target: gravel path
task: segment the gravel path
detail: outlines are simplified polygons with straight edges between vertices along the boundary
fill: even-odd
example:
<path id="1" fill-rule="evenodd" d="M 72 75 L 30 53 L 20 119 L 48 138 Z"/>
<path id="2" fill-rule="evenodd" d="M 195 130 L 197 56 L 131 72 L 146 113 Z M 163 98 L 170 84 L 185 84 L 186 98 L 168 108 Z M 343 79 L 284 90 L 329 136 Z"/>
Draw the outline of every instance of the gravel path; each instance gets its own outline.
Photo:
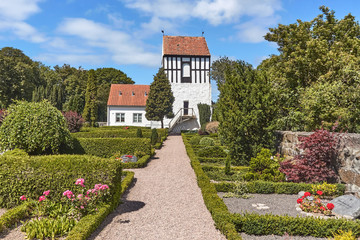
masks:
<path id="1" fill-rule="evenodd" d="M 272 213 L 276 215 L 287 215 L 295 217 L 300 216 L 304 217 L 306 216 L 297 211 L 295 207 L 298 197 L 297 195 L 275 194 L 248 194 L 252 197 L 247 199 L 239 198 L 223 198 L 224 202 L 227 206 L 230 212 L 235 213 L 249 212 L 248 213 L 254 212 L 260 214 L 265 214 Z M 328 238 L 317 238 L 309 236 L 279 236 L 275 235 L 267 236 L 258 236 L 248 235 L 244 233 L 241 233 L 243 240 L 322 240 Z M 218 193 L 221 198 L 225 193 Z M 262 206 L 265 209 L 261 209 Z M 270 207 L 267 210 L 266 207 Z"/>
<path id="2" fill-rule="evenodd" d="M 169 136 L 162 149 L 156 152 L 156 158 L 151 161 L 145 169 L 135 169 L 135 183 L 128 193 L 124 196 L 123 203 L 111 214 L 107 218 L 99 228 L 90 238 L 91 240 L 142 239 L 150 240 L 171 239 L 226 239 L 214 226 L 214 223 L 203 201 L 202 195 L 197 183 L 195 174 L 190 165 L 190 161 L 186 153 L 185 149 L 181 136 Z"/>

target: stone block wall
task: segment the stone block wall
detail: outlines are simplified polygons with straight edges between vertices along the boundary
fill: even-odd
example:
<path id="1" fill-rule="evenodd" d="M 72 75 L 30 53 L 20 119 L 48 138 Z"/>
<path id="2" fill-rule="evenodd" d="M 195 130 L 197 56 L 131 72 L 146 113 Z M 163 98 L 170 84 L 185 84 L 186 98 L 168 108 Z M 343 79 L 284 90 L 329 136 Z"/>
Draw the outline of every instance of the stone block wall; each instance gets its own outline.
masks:
<path id="1" fill-rule="evenodd" d="M 338 147 L 339 153 L 337 160 L 340 166 L 339 171 L 339 176 L 342 182 L 346 184 L 347 188 L 347 191 L 355 194 L 360 197 L 360 134 L 344 133 L 340 135 L 340 143 Z M 312 134 L 312 132 L 302 132 L 280 131 L 276 131 L 277 140 L 276 147 L 278 152 L 284 155 L 289 156 L 294 156 L 301 153 L 301 151 L 298 147 L 299 141 L 298 137 L 306 137 Z"/>

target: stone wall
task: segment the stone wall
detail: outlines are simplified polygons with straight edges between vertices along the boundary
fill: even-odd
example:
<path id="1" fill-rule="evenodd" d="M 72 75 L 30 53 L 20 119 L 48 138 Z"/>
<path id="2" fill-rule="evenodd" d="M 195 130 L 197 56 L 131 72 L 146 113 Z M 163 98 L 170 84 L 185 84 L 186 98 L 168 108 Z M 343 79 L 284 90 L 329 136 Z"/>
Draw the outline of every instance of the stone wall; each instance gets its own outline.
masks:
<path id="1" fill-rule="evenodd" d="M 339 146 L 338 145 L 339 155 L 337 160 L 340 164 L 339 173 L 340 180 L 345 183 L 347 187 L 347 191 L 353 193 L 360 196 L 360 134 L 351 134 L 347 133 L 345 134 L 340 134 L 341 138 Z M 298 147 L 299 142 L 298 137 L 306 137 L 312 134 L 312 132 L 301 132 L 281 131 L 276 132 L 277 138 L 277 145 L 276 143 L 277 151 L 280 153 L 287 156 L 294 156 L 302 152 Z"/>

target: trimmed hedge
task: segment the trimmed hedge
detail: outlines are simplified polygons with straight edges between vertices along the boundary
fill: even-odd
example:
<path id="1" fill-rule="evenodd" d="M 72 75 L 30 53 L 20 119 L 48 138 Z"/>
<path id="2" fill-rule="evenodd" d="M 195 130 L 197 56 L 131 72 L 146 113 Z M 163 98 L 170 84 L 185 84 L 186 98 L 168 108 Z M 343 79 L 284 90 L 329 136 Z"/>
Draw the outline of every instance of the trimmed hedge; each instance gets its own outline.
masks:
<path id="1" fill-rule="evenodd" d="M 150 139 L 144 138 L 78 138 L 73 140 L 73 149 L 63 149 L 64 153 L 73 154 L 85 154 L 108 158 L 114 155 L 115 153 L 128 154 L 134 155 L 135 151 L 141 151 L 148 155 L 152 154 L 151 153 L 151 148 Z"/>
<path id="2" fill-rule="evenodd" d="M 225 163 L 226 158 L 214 158 L 202 157 L 198 157 L 198 160 L 202 163 Z"/>
<path id="3" fill-rule="evenodd" d="M 77 188 L 74 184 L 77 178 L 81 178 L 85 179 L 85 186 L 91 187 L 98 183 L 107 184 L 112 190 L 115 183 L 121 180 L 121 176 L 122 166 L 120 162 L 116 160 L 106 159 L 90 156 L 82 155 L 50 155 L 46 156 L 20 157 L 14 157 L 6 156 L 0 157 L 0 207 L 10 208 L 21 204 L 20 196 L 24 194 L 27 198 L 36 199 L 46 190 L 51 190 L 52 199 L 58 201 L 62 196 L 62 194 L 65 190 Z"/>
<path id="4" fill-rule="evenodd" d="M 133 162 L 123 163 L 123 167 L 124 169 L 141 168 L 146 167 L 148 162 L 149 162 L 150 158 L 151 158 L 150 155 L 145 155 L 136 162 Z"/>
<path id="5" fill-rule="evenodd" d="M 274 193 L 281 194 L 297 194 L 301 191 L 305 191 L 312 192 L 312 184 L 301 183 L 283 182 L 258 181 L 253 181 L 251 182 L 246 182 L 249 193 L 253 193 L 270 194 Z M 229 182 L 221 182 L 219 183 L 215 183 L 215 187 L 218 192 L 234 192 L 235 183 Z M 343 195 L 345 191 L 345 185 L 341 184 L 336 184 L 337 190 L 335 195 Z"/>
<path id="6" fill-rule="evenodd" d="M 130 185 L 134 177 L 134 173 L 132 172 L 124 171 L 125 177 L 121 183 L 119 180 L 115 186 L 115 192 L 112 198 L 110 203 L 104 205 L 98 209 L 98 212 L 86 216 L 82 218 L 69 233 L 66 240 L 86 240 L 100 225 L 109 214 L 114 210 L 115 210 L 121 201 L 121 197 L 122 195 Z"/>
<path id="7" fill-rule="evenodd" d="M 195 172 L 197 179 L 198 185 L 201 189 L 204 201 L 208 209 L 211 214 L 217 228 L 230 240 L 235 240 L 242 239 L 240 235 L 237 232 L 235 226 L 232 221 L 232 216 L 229 212 L 227 207 L 224 203 L 222 199 L 217 195 L 217 192 L 213 184 L 211 184 L 209 179 L 202 169 L 201 165 L 196 156 L 185 134 L 182 133 L 183 140 L 186 148 L 187 153 L 191 161 L 191 164 Z"/>
<path id="8" fill-rule="evenodd" d="M 26 202 L 22 204 L 5 212 L 0 218 L 0 233 L 1 233 L 10 228 L 15 224 L 21 220 L 29 216 L 30 216 L 33 205 L 33 202 Z"/>
<path id="9" fill-rule="evenodd" d="M 251 214 L 233 214 L 232 218 L 238 232 L 244 232 L 251 235 L 278 235 L 282 236 L 286 233 L 290 235 L 312 236 L 317 237 L 331 237 L 340 230 L 347 231 L 351 230 L 356 236 L 360 235 L 360 220 L 334 219 L 325 219 L 309 217 L 299 217 L 281 216 L 266 214 L 267 215 Z"/>
<path id="10" fill-rule="evenodd" d="M 93 128 L 84 128 L 88 131 L 83 131 L 70 134 L 74 137 L 79 138 L 137 138 L 137 129 L 141 129 L 142 128 L 134 128 L 133 130 L 131 126 L 131 129 L 121 129 L 123 128 L 118 129 L 100 130 L 103 129 L 97 130 L 92 130 Z M 151 129 L 142 129 L 142 131 L 143 138 L 150 138 L 151 134 Z M 168 130 L 166 129 L 157 129 L 159 135 L 163 137 L 168 135 Z"/>

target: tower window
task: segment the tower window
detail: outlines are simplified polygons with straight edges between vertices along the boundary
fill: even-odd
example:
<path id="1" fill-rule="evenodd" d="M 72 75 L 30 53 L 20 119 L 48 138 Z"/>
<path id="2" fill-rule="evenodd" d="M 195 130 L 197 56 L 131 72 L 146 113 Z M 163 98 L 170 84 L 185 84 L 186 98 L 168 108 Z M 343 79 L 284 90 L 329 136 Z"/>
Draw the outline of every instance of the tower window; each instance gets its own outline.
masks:
<path id="1" fill-rule="evenodd" d="M 119 96 L 123 95 L 122 94 L 121 90 L 120 92 L 119 90 Z"/>
<path id="2" fill-rule="evenodd" d="M 185 62 L 183 63 L 182 64 L 182 75 L 181 82 L 184 83 L 191 83 L 190 72 L 190 64 L 189 62 Z"/>
<path id="3" fill-rule="evenodd" d="M 132 90 L 132 96 L 136 95 L 135 94 L 134 90 L 133 92 Z"/>

